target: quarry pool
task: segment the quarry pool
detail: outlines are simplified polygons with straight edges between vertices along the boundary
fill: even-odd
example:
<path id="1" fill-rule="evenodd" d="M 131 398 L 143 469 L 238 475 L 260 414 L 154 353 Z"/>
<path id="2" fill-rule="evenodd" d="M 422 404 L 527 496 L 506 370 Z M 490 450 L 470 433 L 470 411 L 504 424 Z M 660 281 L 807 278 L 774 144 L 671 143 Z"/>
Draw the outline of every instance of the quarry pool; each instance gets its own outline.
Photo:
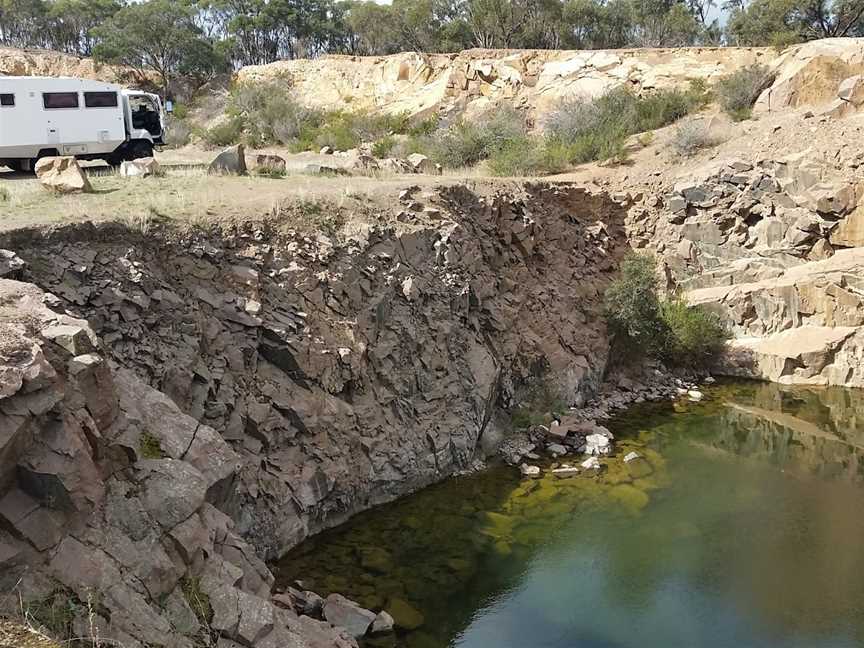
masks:
<path id="1" fill-rule="evenodd" d="M 714 388 L 709 403 L 642 406 L 609 424 L 618 439 L 616 454 L 602 476 L 521 480 L 515 469 L 501 467 L 442 483 L 398 502 L 369 511 L 300 545 L 276 566 L 278 580 L 285 585 L 298 578 L 322 596 L 337 591 L 371 609 L 388 609 L 402 626 L 398 633 L 365 640 L 365 646 L 420 648 L 666 648 L 682 647 L 851 648 L 864 643 L 864 393 L 838 389 L 805 389 L 747 382 Z M 621 458 L 633 449 L 645 458 L 627 465 Z"/>

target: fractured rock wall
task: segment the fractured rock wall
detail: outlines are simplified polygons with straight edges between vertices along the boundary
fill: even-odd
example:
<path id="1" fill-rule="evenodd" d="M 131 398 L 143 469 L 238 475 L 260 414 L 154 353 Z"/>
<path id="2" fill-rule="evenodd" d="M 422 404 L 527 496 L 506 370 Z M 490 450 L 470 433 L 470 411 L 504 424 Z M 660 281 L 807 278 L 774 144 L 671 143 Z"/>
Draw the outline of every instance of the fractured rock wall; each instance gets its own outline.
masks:
<path id="1" fill-rule="evenodd" d="M 305 235 L 276 220 L 202 230 L 133 232 L 117 225 L 76 225 L 50 232 L 15 231 L 2 237 L 28 264 L 23 277 L 39 285 L 17 284 L 21 297 L 37 301 L 41 321 L 13 346 L 28 351 L 6 357 L 10 377 L 0 407 L 7 417 L 0 447 L 0 518 L 0 564 L 11 588 L 24 566 L 38 567 L 24 584 L 25 596 L 38 598 L 59 589 L 83 602 L 90 591 L 100 593 L 99 626 L 126 645 L 186 646 L 204 631 L 245 646 L 348 646 L 352 641 L 300 614 L 275 608 L 266 600 L 273 578 L 260 559 L 273 557 L 308 535 L 354 513 L 470 467 L 502 431 L 501 407 L 512 405 L 522 389 L 541 380 L 571 402 L 580 402 L 598 387 L 608 358 L 601 297 L 625 249 L 622 205 L 575 187 L 536 185 L 516 194 L 481 198 L 459 187 L 406 198 L 399 220 L 380 214 L 366 222 L 350 222 L 340 233 Z M 214 614 L 207 628 L 190 601 L 190 583 L 205 593 Z"/>
<path id="2" fill-rule="evenodd" d="M 711 81 L 740 67 L 758 62 L 768 63 L 778 55 L 772 48 L 680 48 L 592 51 L 520 50 L 468 50 L 454 54 L 404 53 L 380 57 L 326 56 L 318 59 L 282 61 L 266 65 L 244 67 L 236 74 L 239 81 L 274 80 L 291 84 L 302 101 L 314 107 L 376 110 L 422 116 L 440 112 L 444 114 L 476 114 L 501 101 L 528 110 L 532 120 L 541 123 L 548 112 L 562 97 L 597 96 L 612 88 L 625 84 L 637 91 L 682 86 L 695 79 Z"/>

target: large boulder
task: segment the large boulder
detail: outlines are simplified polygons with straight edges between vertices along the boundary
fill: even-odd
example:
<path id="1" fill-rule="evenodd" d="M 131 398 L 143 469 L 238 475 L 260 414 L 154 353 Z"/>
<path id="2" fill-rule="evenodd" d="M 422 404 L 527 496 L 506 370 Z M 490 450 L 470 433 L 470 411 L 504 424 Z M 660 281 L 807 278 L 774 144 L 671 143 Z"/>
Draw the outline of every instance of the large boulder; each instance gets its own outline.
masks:
<path id="1" fill-rule="evenodd" d="M 152 157 L 146 157 L 133 160 L 123 161 L 119 170 L 120 175 L 124 177 L 145 177 L 158 175 L 160 171 L 160 167 L 157 161 Z"/>
<path id="2" fill-rule="evenodd" d="M 419 153 L 413 153 L 407 157 L 407 161 L 415 173 L 418 173 L 432 175 L 437 175 L 441 174 L 441 167 L 424 155 Z"/>
<path id="3" fill-rule="evenodd" d="M 255 161 L 255 169 L 262 171 L 267 170 L 282 173 L 286 172 L 286 160 L 279 155 L 271 154 L 257 154 Z"/>
<path id="4" fill-rule="evenodd" d="M 364 636 L 376 618 L 376 614 L 359 606 L 354 602 L 339 594 L 331 594 L 326 599 L 323 609 L 324 618 L 333 625 L 346 629 L 348 633 L 357 638 Z"/>
<path id="5" fill-rule="evenodd" d="M 228 175 L 243 175 L 247 173 L 247 168 L 245 158 L 245 150 L 243 144 L 237 144 L 222 151 L 211 163 L 208 170 L 209 174 Z"/>
<path id="6" fill-rule="evenodd" d="M 92 187 L 87 177 L 78 164 L 76 159 L 72 156 L 43 157 L 36 163 L 35 172 L 37 177 L 43 186 L 52 191 L 63 194 L 91 192 Z"/>

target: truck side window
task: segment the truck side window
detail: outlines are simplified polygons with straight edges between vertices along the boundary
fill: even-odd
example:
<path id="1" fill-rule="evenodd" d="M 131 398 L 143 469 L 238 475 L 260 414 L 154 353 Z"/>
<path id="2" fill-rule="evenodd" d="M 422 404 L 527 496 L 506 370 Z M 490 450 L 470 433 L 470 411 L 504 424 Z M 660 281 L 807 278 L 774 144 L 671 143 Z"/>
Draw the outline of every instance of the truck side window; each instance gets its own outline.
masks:
<path id="1" fill-rule="evenodd" d="M 50 92 L 42 94 L 43 100 L 44 109 L 79 108 L 78 92 Z"/>
<path id="2" fill-rule="evenodd" d="M 8 93 L 2 93 L 0 96 L 0 106 L 15 106 L 14 94 Z"/>
<path id="3" fill-rule="evenodd" d="M 118 107 L 118 98 L 116 92 L 84 92 L 84 102 L 86 108 Z"/>

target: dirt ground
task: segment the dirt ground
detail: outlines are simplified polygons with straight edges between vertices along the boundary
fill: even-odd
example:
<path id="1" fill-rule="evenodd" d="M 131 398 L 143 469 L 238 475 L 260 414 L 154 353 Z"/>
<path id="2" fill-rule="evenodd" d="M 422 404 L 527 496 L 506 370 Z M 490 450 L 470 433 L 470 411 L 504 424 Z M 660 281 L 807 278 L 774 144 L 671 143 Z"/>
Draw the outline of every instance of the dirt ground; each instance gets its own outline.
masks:
<path id="1" fill-rule="evenodd" d="M 46 191 L 33 176 L 0 170 L 0 230 L 83 221 L 121 220 L 140 227 L 154 217 L 193 222 L 214 220 L 256 218 L 279 211 L 285 204 L 313 202 L 349 208 L 360 204 L 385 209 L 395 206 L 399 191 L 412 185 L 427 189 L 459 183 L 490 192 L 527 179 L 485 177 L 482 168 L 447 171 L 443 176 L 382 174 L 371 176 L 317 176 L 304 173 L 306 165 L 313 163 L 349 167 L 357 157 L 350 155 L 293 154 L 277 147 L 259 152 L 280 154 L 288 164 L 285 178 L 207 176 L 206 165 L 218 153 L 192 146 L 176 150 L 165 150 L 156 154 L 167 174 L 157 178 L 122 178 L 106 169 L 91 168 L 92 194 L 57 196 Z M 582 165 L 565 174 L 547 177 L 543 180 L 598 185 L 610 191 L 649 191 L 691 175 L 714 160 L 740 157 L 754 162 L 806 151 L 818 156 L 850 158 L 864 149 L 861 134 L 864 127 L 864 113 L 836 121 L 812 115 L 805 109 L 765 115 L 735 125 L 715 109 L 687 119 L 702 120 L 718 144 L 688 159 L 677 155 L 671 144 L 678 124 L 653 132 L 648 145 L 630 152 L 627 163 L 612 168 L 596 164 Z M 259 151 L 247 151 L 251 160 Z"/>

